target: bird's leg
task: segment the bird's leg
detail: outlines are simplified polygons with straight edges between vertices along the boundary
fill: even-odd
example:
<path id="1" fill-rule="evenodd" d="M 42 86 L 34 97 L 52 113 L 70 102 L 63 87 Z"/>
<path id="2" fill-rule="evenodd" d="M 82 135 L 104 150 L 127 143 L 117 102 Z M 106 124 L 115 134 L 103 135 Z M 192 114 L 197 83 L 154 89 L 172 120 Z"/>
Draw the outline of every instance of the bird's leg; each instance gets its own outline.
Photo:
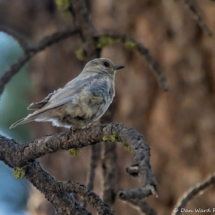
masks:
<path id="1" fill-rule="evenodd" d="M 86 126 L 87 130 L 88 128 L 92 128 L 97 124 L 99 123 L 95 122 L 89 122 L 91 123 Z"/>
<path id="2" fill-rule="evenodd" d="M 72 135 L 78 131 L 79 130 L 83 130 L 81 128 L 73 127 L 71 127 L 70 130 L 72 134 Z"/>
<path id="3" fill-rule="evenodd" d="M 72 135 L 78 130 L 72 127 L 70 127 L 70 132 L 71 130 Z"/>

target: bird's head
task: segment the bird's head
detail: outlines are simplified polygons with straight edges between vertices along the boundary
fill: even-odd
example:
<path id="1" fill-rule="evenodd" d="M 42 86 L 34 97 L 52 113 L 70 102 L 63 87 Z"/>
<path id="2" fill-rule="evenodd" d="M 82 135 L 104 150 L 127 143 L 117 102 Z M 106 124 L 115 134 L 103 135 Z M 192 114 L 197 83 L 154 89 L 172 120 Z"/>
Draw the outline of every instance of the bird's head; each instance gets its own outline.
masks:
<path id="1" fill-rule="evenodd" d="M 115 75 L 117 69 L 118 70 L 124 68 L 124 66 L 116 66 L 111 60 L 104 58 L 96 58 L 96 59 L 89 61 L 85 66 L 83 72 L 95 72 L 102 73 L 108 76 L 113 79 Z"/>

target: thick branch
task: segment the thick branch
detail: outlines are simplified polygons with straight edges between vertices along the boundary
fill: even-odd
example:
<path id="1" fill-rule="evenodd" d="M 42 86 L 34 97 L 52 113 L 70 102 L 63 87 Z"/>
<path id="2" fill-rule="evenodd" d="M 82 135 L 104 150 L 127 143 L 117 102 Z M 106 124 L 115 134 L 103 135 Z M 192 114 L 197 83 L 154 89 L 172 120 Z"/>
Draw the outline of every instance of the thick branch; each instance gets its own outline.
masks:
<path id="1" fill-rule="evenodd" d="M 103 34 L 96 37 L 95 38 L 98 42 L 99 44 L 99 38 L 104 38 L 104 40 L 110 38 L 114 40 L 115 41 L 119 41 L 123 43 L 126 47 L 136 49 L 140 54 L 144 56 L 148 63 L 152 71 L 156 77 L 158 82 L 160 86 L 163 90 L 167 91 L 169 87 L 168 86 L 166 79 L 159 65 L 151 55 L 149 52 L 149 51 L 143 44 L 138 42 L 133 38 L 129 36 L 125 35 L 115 34 L 106 33 L 108 34 Z M 107 44 L 108 45 L 111 45 L 109 44 L 111 43 Z M 105 43 L 104 46 L 106 46 L 106 45 Z"/>
<path id="2" fill-rule="evenodd" d="M 173 210 L 172 215 L 177 215 L 181 214 L 182 210 L 182 208 L 185 208 L 188 203 L 192 200 L 199 195 L 201 195 L 211 186 L 215 184 L 215 172 L 213 175 L 209 177 L 200 184 L 197 184 L 197 185 L 186 192 L 178 202 L 176 206 L 174 212 Z"/>
<path id="3" fill-rule="evenodd" d="M 55 208 L 58 215 L 68 215 L 72 214 L 77 215 L 92 215 L 85 208 L 81 207 L 79 203 L 75 200 L 71 194 L 67 193 L 62 190 L 60 186 L 60 182 L 43 169 L 38 162 L 36 162 L 36 161 L 32 163 L 27 165 L 26 170 L 25 176 L 27 180 L 28 180 L 39 190 L 43 193 L 48 200 L 52 203 Z"/>
<path id="4" fill-rule="evenodd" d="M 156 181 L 153 174 L 151 170 L 150 161 L 150 149 L 147 143 L 143 137 L 135 130 L 121 124 L 115 123 L 116 124 L 103 125 L 99 125 L 75 132 L 63 133 L 51 135 L 38 139 L 30 143 L 23 145 L 14 144 L 14 141 L 6 138 L 0 135 L 0 160 L 1 160 L 12 166 L 21 167 L 34 160 L 46 154 L 53 153 L 61 149 L 67 150 L 71 148 L 80 148 L 105 141 L 115 141 L 122 142 L 124 145 L 129 146 L 134 153 L 134 160 L 135 164 L 139 166 L 139 171 L 138 175 L 143 188 L 148 185 L 156 188 Z"/>
<path id="5" fill-rule="evenodd" d="M 24 54 L 18 59 L 16 63 L 15 62 L 6 73 L 1 77 L 0 82 L 0 95 L 2 94 L 4 87 L 19 70 L 31 59 L 34 55 L 43 50 L 47 47 L 52 45 L 66 38 L 79 33 L 79 29 L 75 28 L 71 28 L 66 30 L 57 32 L 51 35 L 46 37 L 39 42 L 38 41 L 37 45 L 30 47 L 27 49 L 26 49 Z"/>

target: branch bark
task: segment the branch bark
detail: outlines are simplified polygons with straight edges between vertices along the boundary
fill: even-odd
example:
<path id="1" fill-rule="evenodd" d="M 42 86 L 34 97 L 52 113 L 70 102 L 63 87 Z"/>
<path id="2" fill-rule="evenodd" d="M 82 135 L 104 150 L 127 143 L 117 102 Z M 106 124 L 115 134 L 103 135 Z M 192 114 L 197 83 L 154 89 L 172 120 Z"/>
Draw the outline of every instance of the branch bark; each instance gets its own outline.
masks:
<path id="1" fill-rule="evenodd" d="M 205 180 L 199 184 L 198 184 L 194 187 L 188 190 L 182 197 L 178 202 L 176 206 L 175 207 L 174 212 L 173 210 L 172 215 L 180 215 L 182 212 L 182 208 L 185 208 L 189 202 L 199 195 L 201 195 L 211 186 L 215 184 L 215 173 L 214 173 Z"/>
<path id="2" fill-rule="evenodd" d="M 71 28 L 63 31 L 59 31 L 49 36 L 45 37 L 39 42 L 35 45 L 30 46 L 26 49 L 23 50 L 25 51 L 24 53 L 10 68 L 1 78 L 0 81 L 0 95 L 2 94 L 5 86 L 11 79 L 14 75 L 18 73 L 21 68 L 35 55 L 39 52 L 43 50 L 47 47 L 52 45 L 64 39 L 74 35 L 80 33 L 80 30 L 77 28 Z M 4 31 L 7 33 L 11 35 L 11 33 L 14 38 L 15 36 L 17 40 L 21 40 L 20 39 L 16 37 L 16 34 L 12 34 L 11 31 Z M 0 30 L 1 32 L 1 28 Z"/>
<path id="3" fill-rule="evenodd" d="M 139 167 L 139 171 L 138 176 L 140 180 L 142 187 L 149 190 L 149 193 L 152 194 L 157 185 L 155 178 L 151 170 L 150 161 L 150 149 L 148 145 L 143 136 L 133 129 L 118 123 L 103 125 L 97 125 L 83 130 L 79 130 L 74 133 L 71 132 L 55 134 L 40 138 L 32 142 L 22 145 L 17 144 L 14 140 L 5 137 L 0 134 L 0 159 L 4 162 L 9 166 L 13 168 L 18 167 L 24 167 L 38 158 L 46 154 L 54 153 L 60 150 L 67 150 L 73 148 L 80 148 L 102 142 L 102 141 L 113 142 L 117 141 L 122 143 L 126 146 L 130 147 L 134 154 L 134 163 Z"/>
<path id="4" fill-rule="evenodd" d="M 212 32 L 206 23 L 198 10 L 194 4 L 192 0 L 184 0 L 184 4 L 185 6 L 190 12 L 194 20 L 195 20 L 202 30 L 206 35 L 211 37 L 212 35 L 213 37 L 213 33 Z"/>

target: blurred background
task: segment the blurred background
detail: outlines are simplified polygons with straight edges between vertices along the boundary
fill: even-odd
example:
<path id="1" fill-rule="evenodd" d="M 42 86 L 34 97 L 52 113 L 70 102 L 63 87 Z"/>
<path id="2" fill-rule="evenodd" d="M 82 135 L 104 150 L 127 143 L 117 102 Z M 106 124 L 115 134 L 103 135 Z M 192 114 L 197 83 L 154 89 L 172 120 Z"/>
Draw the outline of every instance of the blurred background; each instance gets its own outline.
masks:
<path id="1" fill-rule="evenodd" d="M 158 0 L 87 0 L 94 25 L 99 32 L 113 32 L 130 35 L 144 44 L 159 63 L 166 76 L 170 88 L 169 92 L 163 92 L 159 87 L 156 80 L 143 56 L 139 55 L 135 50 L 128 50 L 118 43 L 102 50 L 102 57 L 109 58 L 119 65 L 125 65 L 125 69 L 118 72 L 116 76 L 116 95 L 113 106 L 114 114 L 114 121 L 123 123 L 134 128 L 144 135 L 151 149 L 151 164 L 158 183 L 159 199 L 152 196 L 147 199 L 150 205 L 157 211 L 159 215 L 170 214 L 179 198 L 191 187 L 205 178 L 214 171 L 215 153 L 215 38 L 206 36 L 193 19 L 190 13 L 184 6 L 183 1 Z M 27 115 L 27 107 L 30 103 L 42 100 L 45 96 L 64 85 L 79 74 L 85 64 L 76 58 L 74 52 L 80 45 L 77 38 L 71 37 L 46 49 L 35 56 L 23 70 L 18 73 L 6 87 L 0 101 L 0 131 L 22 143 L 53 133 L 64 131 L 66 129 L 52 127 L 51 123 L 40 123 L 34 122 L 9 130 L 9 126 L 17 120 Z M 37 41 L 46 36 L 73 24 L 72 17 L 65 20 L 56 9 L 54 0 L 0 0 L 0 24 L 7 25 L 25 35 L 32 41 Z M 16 180 L 12 178 L 12 170 L 0 163 L 0 215 L 13 214 L 53 215 L 54 211 L 43 195 L 24 180 Z M 83 148 L 81 155 L 74 158 L 69 155 L 68 151 L 61 151 L 53 155 L 47 155 L 39 159 L 45 169 L 60 180 L 72 180 L 86 183 L 87 173 L 89 168 L 90 148 Z M 18 44 L 8 35 L 0 32 L 0 77 L 23 52 Z M 125 173 L 125 168 L 133 163 L 133 155 L 125 150 L 121 145 L 117 143 L 118 165 L 118 182 L 123 189 L 140 187 L 139 182 Z M 215 3 L 209 0 L 194 0 L 211 30 L 215 33 Z M 192 201 L 188 208 L 215 208 L 215 188 L 211 187 L 206 193 Z M 115 210 L 118 215 L 139 214 L 137 210 L 118 200 L 115 204 Z M 101 161 L 96 170 L 95 192 L 101 196 L 102 192 L 102 176 Z"/>

